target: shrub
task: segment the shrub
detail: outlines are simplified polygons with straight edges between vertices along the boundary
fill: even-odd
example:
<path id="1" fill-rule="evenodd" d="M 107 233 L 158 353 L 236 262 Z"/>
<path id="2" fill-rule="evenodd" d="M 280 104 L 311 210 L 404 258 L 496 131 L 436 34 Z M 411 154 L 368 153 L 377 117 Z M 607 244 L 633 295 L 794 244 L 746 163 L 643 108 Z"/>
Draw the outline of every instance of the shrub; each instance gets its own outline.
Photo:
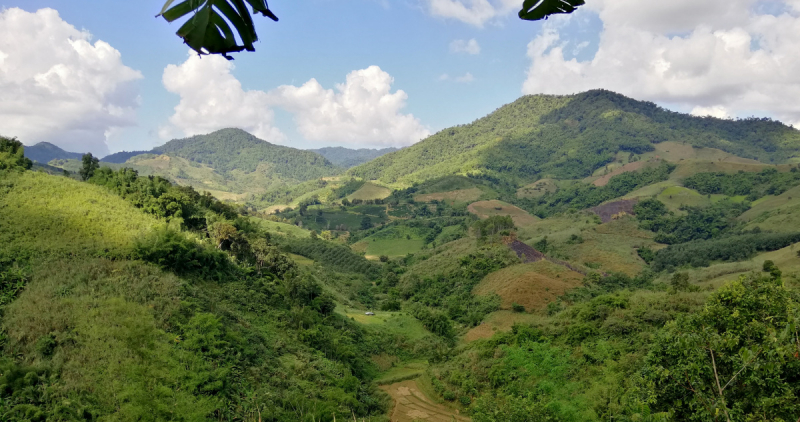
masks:
<path id="1" fill-rule="evenodd" d="M 135 258 L 150 262 L 181 275 L 193 274 L 213 277 L 219 279 L 232 270 L 232 266 L 226 254 L 195 242 L 179 232 L 168 228 L 160 228 L 135 242 L 133 254 Z"/>
<path id="2" fill-rule="evenodd" d="M 520 313 L 522 313 L 526 311 L 526 310 L 524 306 L 517 303 L 513 303 L 512 306 L 512 308 L 513 312 Z"/>

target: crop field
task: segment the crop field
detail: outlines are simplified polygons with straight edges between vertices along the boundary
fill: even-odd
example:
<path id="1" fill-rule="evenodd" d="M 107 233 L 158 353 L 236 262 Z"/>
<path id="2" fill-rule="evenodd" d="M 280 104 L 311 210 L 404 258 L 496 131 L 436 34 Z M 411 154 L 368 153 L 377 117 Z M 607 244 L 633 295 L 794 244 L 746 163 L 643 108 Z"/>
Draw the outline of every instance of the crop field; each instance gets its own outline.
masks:
<path id="1" fill-rule="evenodd" d="M 549 192 L 555 192 L 558 188 L 554 181 L 551 179 L 542 179 L 530 184 L 522 187 L 518 189 L 516 194 L 518 198 L 535 198 L 543 195 Z"/>
<path id="2" fill-rule="evenodd" d="M 372 239 L 363 241 L 366 245 L 365 252 L 365 258 L 373 260 L 378 259 L 381 255 L 385 255 L 389 257 L 398 257 L 405 256 L 410 253 L 414 253 L 421 250 L 425 243 L 423 239 Z"/>
<path id="3" fill-rule="evenodd" d="M 377 185 L 371 182 L 367 182 L 353 193 L 346 197 L 351 201 L 355 199 L 364 200 L 368 200 L 383 199 L 387 197 L 391 194 L 391 190 L 385 187 Z"/>
<path id="4" fill-rule="evenodd" d="M 548 303 L 553 301 L 568 290 L 581 285 L 584 276 L 565 267 L 546 261 L 539 261 L 534 263 L 514 265 L 490 274 L 483 279 L 473 290 L 474 294 L 479 295 L 498 294 L 501 299 L 501 309 L 511 310 L 513 302 L 525 306 L 526 311 L 544 309 Z"/>
<path id="5" fill-rule="evenodd" d="M 423 392 L 417 380 L 408 380 L 388 385 L 381 386 L 381 388 L 389 394 L 395 402 L 395 406 L 391 412 L 390 421 L 395 422 L 467 422 L 471 420 L 467 417 L 460 415 L 457 410 L 436 402 Z"/>
<path id="6" fill-rule="evenodd" d="M 538 217 L 534 216 L 523 210 L 515 206 L 499 200 L 489 200 L 476 202 L 469 205 L 468 211 L 483 219 L 497 215 L 506 216 L 510 216 L 517 227 L 525 227 L 534 224 L 540 220 Z"/>

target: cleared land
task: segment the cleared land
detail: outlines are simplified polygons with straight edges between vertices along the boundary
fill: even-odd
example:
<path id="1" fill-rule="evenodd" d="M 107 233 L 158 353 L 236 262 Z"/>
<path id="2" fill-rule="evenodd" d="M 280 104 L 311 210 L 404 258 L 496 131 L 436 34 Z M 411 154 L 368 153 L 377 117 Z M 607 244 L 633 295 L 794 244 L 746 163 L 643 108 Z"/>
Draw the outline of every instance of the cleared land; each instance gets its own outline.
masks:
<path id="1" fill-rule="evenodd" d="M 644 167 L 648 163 L 644 161 L 635 161 L 637 162 L 628 163 L 609 172 L 598 179 L 594 180 L 593 184 L 599 187 L 607 185 L 611 178 L 617 175 L 627 172 L 635 171 L 640 169 Z"/>
<path id="2" fill-rule="evenodd" d="M 469 422 L 470 418 L 460 415 L 458 411 L 437 403 L 424 394 L 420 388 L 416 380 L 407 380 L 405 381 L 379 387 L 385 391 L 393 398 L 395 405 L 391 413 L 390 420 L 393 422 L 414 422 L 418 421 L 435 422 Z"/>
<path id="3" fill-rule="evenodd" d="M 558 188 L 555 182 L 551 179 L 542 179 L 538 181 L 528 185 L 522 187 L 518 189 L 516 194 L 518 198 L 535 198 L 543 195 L 549 192 L 555 192 Z"/>
<path id="4" fill-rule="evenodd" d="M 505 310 L 501 310 L 493 313 L 486 317 L 481 324 L 469 330 L 463 337 L 463 341 L 470 342 L 480 339 L 486 339 L 490 338 L 497 332 L 505 332 L 510 331 L 514 324 L 530 324 L 537 321 L 540 317 L 536 315 L 525 313 L 517 313 Z"/>
<path id="5" fill-rule="evenodd" d="M 589 209 L 592 212 L 599 216 L 603 223 L 607 223 L 618 217 L 626 215 L 633 215 L 633 207 L 638 203 L 638 199 L 629 199 L 625 200 L 620 200 L 606 203 Z"/>
<path id="6" fill-rule="evenodd" d="M 517 227 L 524 227 L 534 224 L 540 220 L 538 217 L 534 216 L 523 210 L 515 206 L 499 200 L 490 200 L 486 201 L 481 201 L 473 203 L 468 206 L 468 211 L 483 219 L 496 215 L 505 216 L 510 216 Z"/>
<path id="7" fill-rule="evenodd" d="M 353 193 L 346 197 L 351 201 L 355 199 L 362 200 L 368 200 L 383 199 L 387 197 L 391 194 L 391 190 L 385 187 L 377 185 L 368 181 L 357 190 Z"/>
<path id="8" fill-rule="evenodd" d="M 456 190 L 447 192 L 441 192 L 415 195 L 413 199 L 417 202 L 430 202 L 434 200 L 450 202 L 450 203 L 457 202 L 472 202 L 478 200 L 483 195 L 483 191 L 476 187 L 473 188 Z"/>
<path id="9" fill-rule="evenodd" d="M 717 162 L 740 163 L 751 163 L 760 164 L 757 160 L 742 158 L 718 149 L 701 147 L 697 148 L 681 142 L 668 141 L 654 145 L 655 151 L 641 155 L 644 157 L 660 158 L 669 161 L 677 162 L 683 160 L 712 161 Z"/>
<path id="10" fill-rule="evenodd" d="M 474 288 L 473 293 L 479 295 L 498 294 L 501 299 L 501 309 L 507 310 L 512 308 L 512 304 L 516 303 L 525 306 L 526 310 L 533 310 L 542 309 L 568 290 L 581 285 L 583 279 L 583 275 L 556 264 L 546 261 L 537 261 L 539 262 L 511 266 L 488 275 Z"/>

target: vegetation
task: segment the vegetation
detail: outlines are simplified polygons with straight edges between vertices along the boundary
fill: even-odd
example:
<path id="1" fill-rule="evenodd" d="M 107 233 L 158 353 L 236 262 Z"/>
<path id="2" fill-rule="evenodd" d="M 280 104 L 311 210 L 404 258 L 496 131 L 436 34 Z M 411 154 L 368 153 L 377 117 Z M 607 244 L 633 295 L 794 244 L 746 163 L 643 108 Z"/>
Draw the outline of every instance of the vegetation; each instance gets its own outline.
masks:
<path id="1" fill-rule="evenodd" d="M 344 168 L 350 168 L 359 165 L 386 154 L 397 150 L 397 148 L 369 149 L 364 148 L 360 149 L 351 149 L 340 147 L 328 147 L 324 148 L 310 150 L 321 155 L 336 166 Z"/>
<path id="2" fill-rule="evenodd" d="M 774 168 L 767 168 L 759 172 L 739 172 L 734 174 L 718 173 L 698 173 L 684 179 L 683 183 L 686 187 L 694 189 L 703 194 L 723 194 L 729 196 L 746 196 L 748 201 L 754 201 L 767 195 L 779 195 L 791 188 L 800 184 L 800 171 L 794 166 L 790 172 L 780 172 Z"/>

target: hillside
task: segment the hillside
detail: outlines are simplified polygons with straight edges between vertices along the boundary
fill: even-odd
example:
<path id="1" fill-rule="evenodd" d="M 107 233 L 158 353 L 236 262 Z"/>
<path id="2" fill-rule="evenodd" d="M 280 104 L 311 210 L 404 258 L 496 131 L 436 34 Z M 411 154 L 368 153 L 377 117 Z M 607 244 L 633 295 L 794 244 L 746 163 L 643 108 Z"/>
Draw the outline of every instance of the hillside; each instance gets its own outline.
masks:
<path id="1" fill-rule="evenodd" d="M 81 153 L 68 152 L 62 149 L 57 146 L 47 142 L 41 142 L 35 145 L 25 147 L 25 155 L 32 160 L 42 164 L 46 164 L 55 159 L 76 159 L 80 160 L 83 154 Z"/>
<path id="2" fill-rule="evenodd" d="M 349 174 L 369 180 L 404 185 L 450 174 L 483 174 L 517 182 L 531 182 L 540 178 L 573 179 L 587 177 L 616 159 L 619 153 L 630 157 L 632 162 L 637 156 L 654 152 L 656 145 L 669 141 L 692 146 L 716 149 L 741 157 L 768 163 L 797 162 L 800 158 L 800 132 L 779 122 L 766 119 L 724 120 L 707 117 L 697 117 L 665 110 L 652 103 L 638 101 L 604 90 L 595 90 L 570 96 L 525 96 L 472 123 L 446 129 L 410 147 L 388 154 L 349 170 Z"/>
<path id="3" fill-rule="evenodd" d="M 104 162 L 118 164 L 122 164 L 129 160 L 129 159 L 138 155 L 153 153 L 152 149 L 151 151 L 123 151 L 111 154 L 106 156 L 100 160 Z"/>
<path id="4" fill-rule="evenodd" d="M 369 149 L 364 148 L 360 149 L 352 149 L 341 147 L 327 147 L 319 149 L 311 149 L 310 151 L 320 154 L 336 166 L 344 168 L 350 168 L 366 162 L 391 152 L 397 151 L 397 148 Z"/>

